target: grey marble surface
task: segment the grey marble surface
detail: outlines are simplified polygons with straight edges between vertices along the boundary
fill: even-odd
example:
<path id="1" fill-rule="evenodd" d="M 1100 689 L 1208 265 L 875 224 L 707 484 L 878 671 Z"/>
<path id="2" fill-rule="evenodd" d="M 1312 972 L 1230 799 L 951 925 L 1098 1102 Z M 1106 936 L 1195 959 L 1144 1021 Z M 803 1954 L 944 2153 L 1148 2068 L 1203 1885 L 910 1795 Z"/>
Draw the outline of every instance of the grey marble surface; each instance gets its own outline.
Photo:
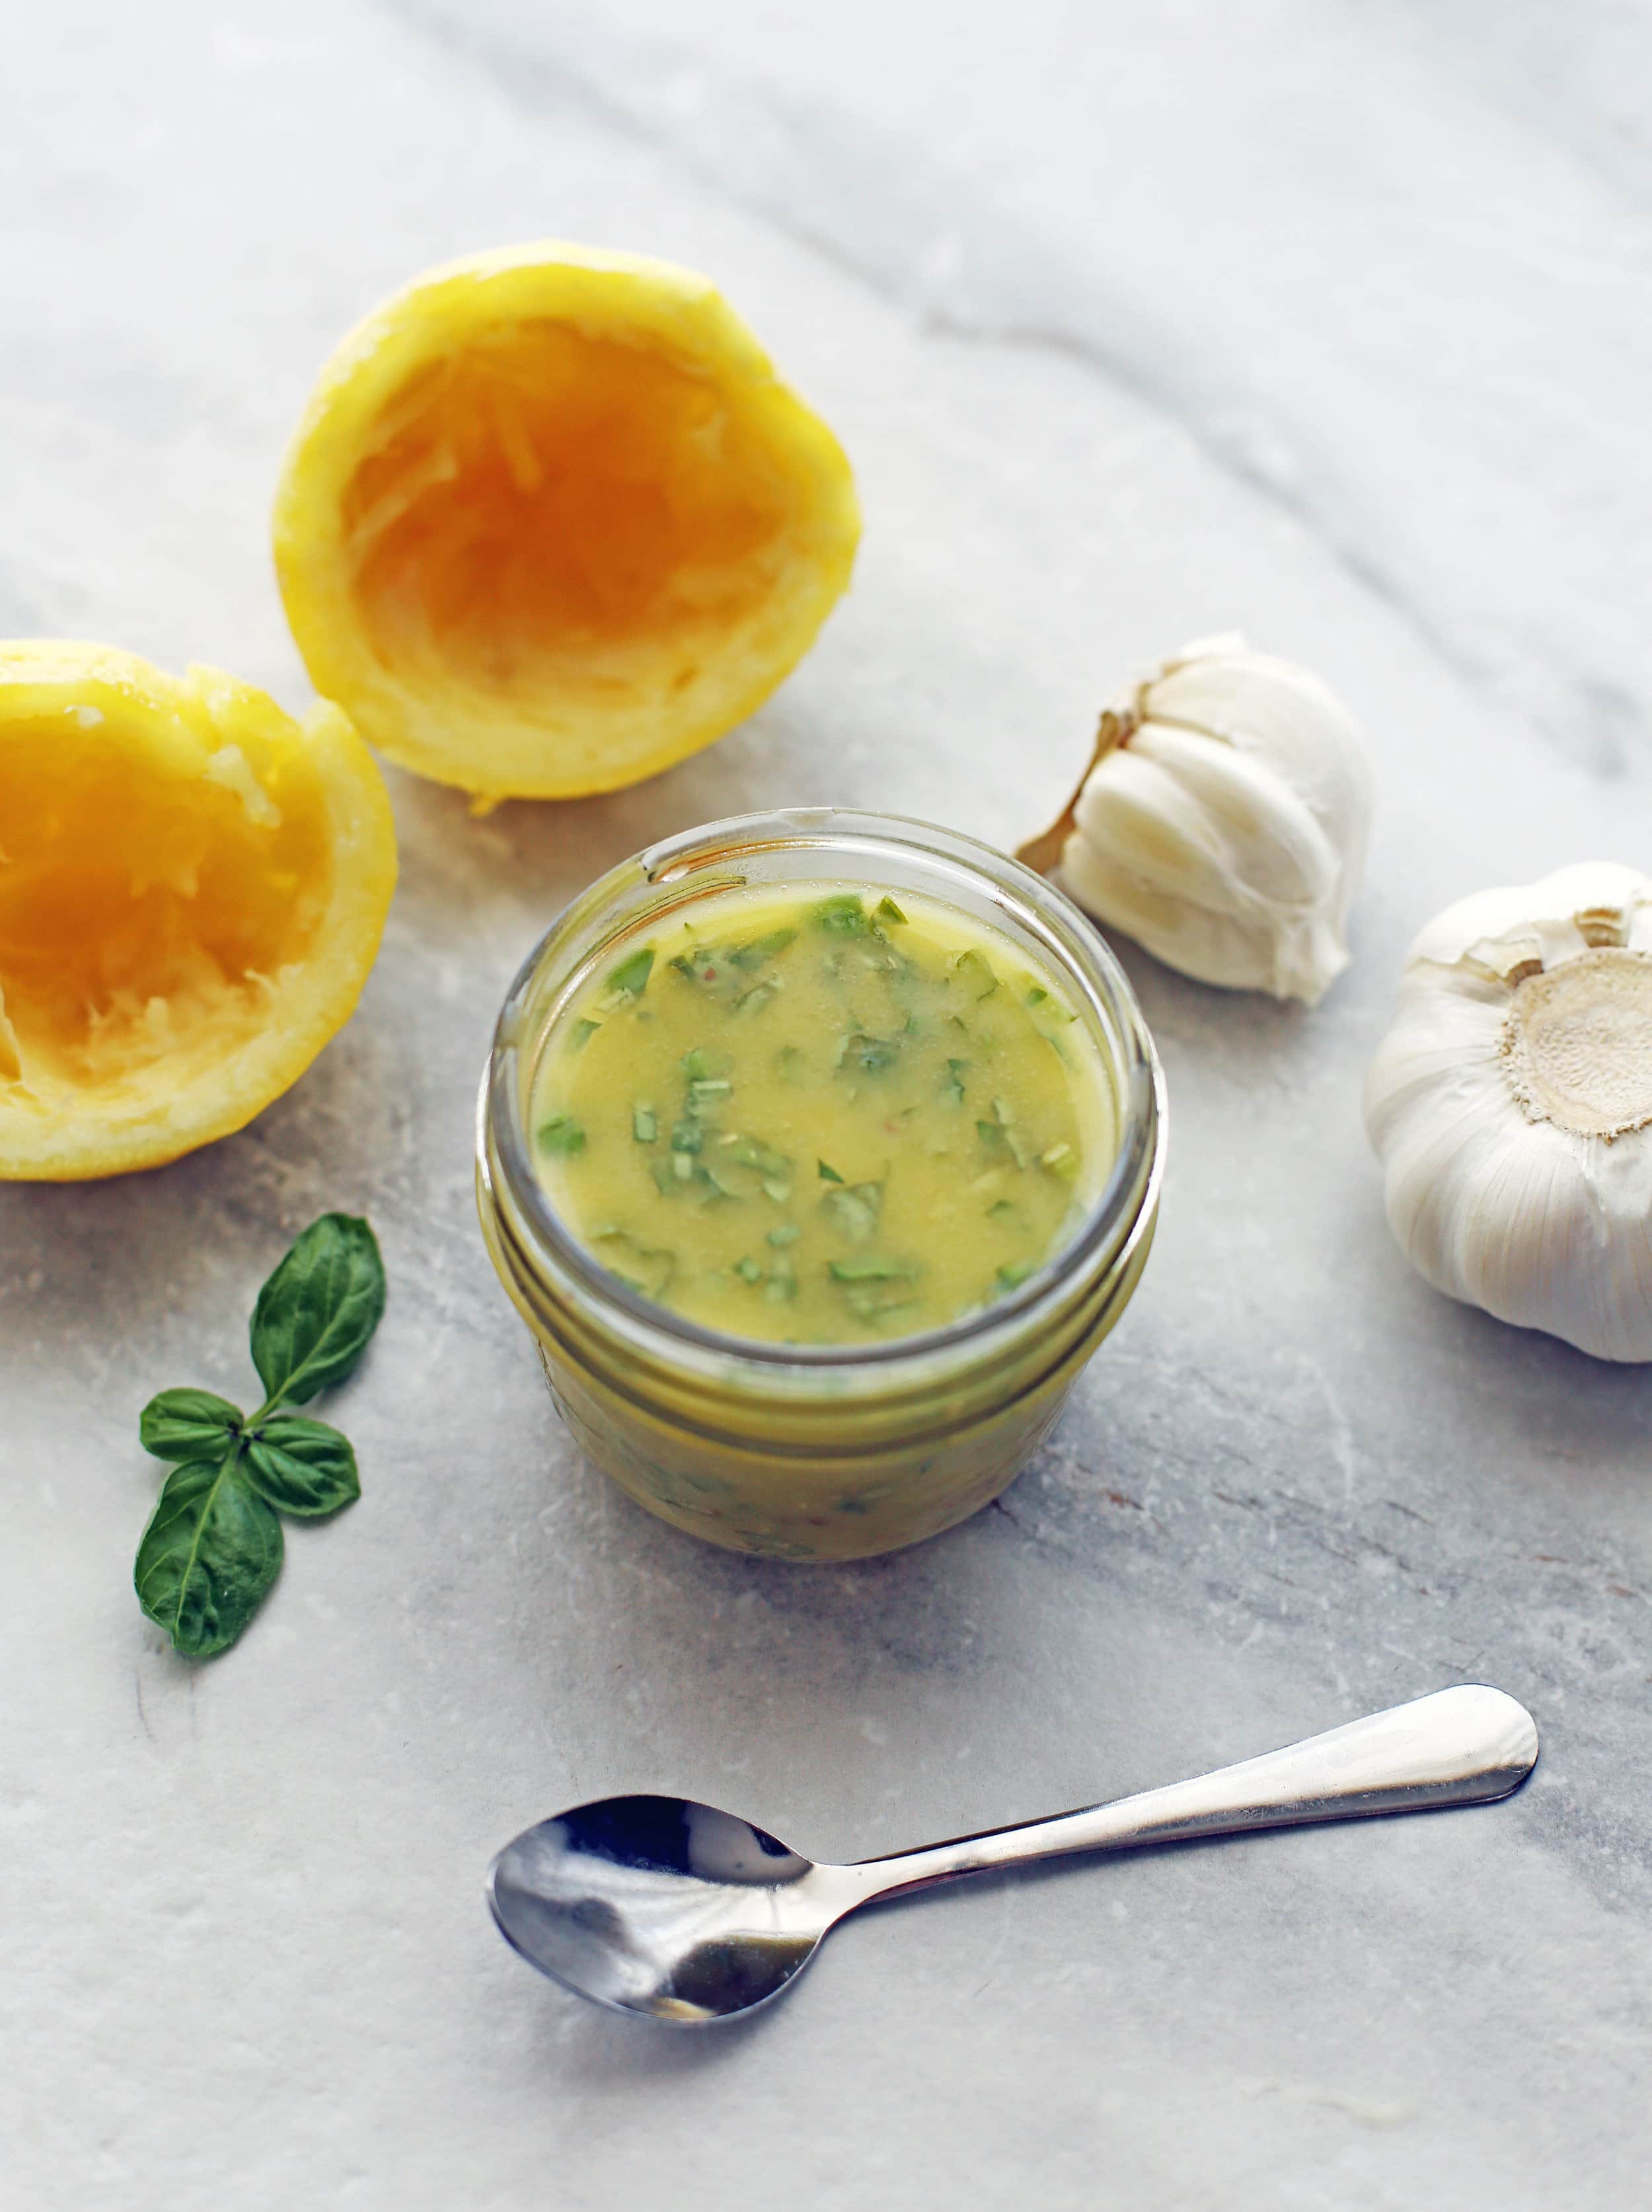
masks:
<path id="1" fill-rule="evenodd" d="M 805 667 L 748 728 L 663 780 L 608 801 L 469 817 L 453 795 L 392 775 L 404 871 L 383 956 L 353 1024 L 246 1133 L 159 1174 L 0 1194 L 9 1663 L 3 1741 L 6 2203 L 36 2209 L 563 2211 L 1130 2207 L 1130 2212 L 1614 2212 L 1646 2203 L 1652 2017 L 1652 1382 L 1446 1304 L 1411 1274 L 1387 1236 L 1357 1097 L 1411 932 L 1451 896 L 1586 857 L 1645 860 L 1651 773 L 1652 15 L 1614 0 L 1087 0 L 534 3 L 535 0 L 59 2 L 9 14 L 0 94 L 0 633 L 78 635 L 232 668 L 299 707 L 307 695 L 269 575 L 265 520 L 282 440 L 333 337 L 414 269 L 467 248 L 548 232 L 665 253 L 712 271 L 845 439 L 869 516 L 857 585 Z M 829 1572 L 720 1556 L 637 1512 L 571 1453 L 477 1240 L 471 1197 L 471 1097 L 496 1001 L 523 951 L 571 890 L 656 834 L 760 804 L 841 800 L 931 816 L 1009 844 L 1054 810 L 1119 675 L 1193 634 L 1232 626 L 1322 671 L 1370 731 L 1382 808 L 1350 973 L 1314 1014 L 1200 989 L 1121 946 L 1168 1064 L 1173 1139 L 1162 1235 L 1141 1293 L 1052 1444 L 994 1511 L 904 1557 Z M 701 2039 L 601 2017 L 536 1979 L 497 1942 L 480 1901 L 490 1850 L 569 1799 L 651 1785 L 721 1798 L 817 1855 L 876 1852 L 1171 1778 L 1447 1682 L 1479 1677 L 1526 1698 L 1545 1732 L 1534 1783 L 1503 1808 L 1149 1854 L 921 1901 L 844 1929 L 793 2001 L 745 2028 Z M 243 1311 L 289 1234 L 327 1205 L 368 1211 L 386 1245 L 393 1300 L 374 1357 L 337 1410 L 360 1446 L 367 1494 L 336 1528 L 294 1534 L 282 1584 L 240 1648 L 205 1670 L 175 1661 L 135 1608 L 129 1563 L 157 1482 L 133 1424 L 161 1382 L 246 1390 Z"/>

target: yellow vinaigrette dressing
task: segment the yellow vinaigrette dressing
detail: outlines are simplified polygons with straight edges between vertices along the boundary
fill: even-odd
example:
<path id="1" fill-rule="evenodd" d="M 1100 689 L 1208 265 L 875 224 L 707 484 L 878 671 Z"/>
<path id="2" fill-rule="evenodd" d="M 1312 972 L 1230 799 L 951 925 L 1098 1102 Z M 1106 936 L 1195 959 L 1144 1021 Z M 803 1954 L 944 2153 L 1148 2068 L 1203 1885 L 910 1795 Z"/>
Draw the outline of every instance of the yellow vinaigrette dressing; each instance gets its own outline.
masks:
<path id="1" fill-rule="evenodd" d="M 695 1322 L 738 1336 L 813 1346 L 869 1343 L 944 1326 L 1004 1297 L 1055 1255 L 1096 1200 L 1117 1151 L 1113 1092 L 1095 1048 L 1053 976 L 1038 970 L 1007 937 L 939 902 L 823 883 L 727 891 L 633 945 L 574 994 L 550 1027 L 533 1084 L 530 1130 L 537 1172 L 565 1224 L 606 1268 L 645 1296 Z"/>

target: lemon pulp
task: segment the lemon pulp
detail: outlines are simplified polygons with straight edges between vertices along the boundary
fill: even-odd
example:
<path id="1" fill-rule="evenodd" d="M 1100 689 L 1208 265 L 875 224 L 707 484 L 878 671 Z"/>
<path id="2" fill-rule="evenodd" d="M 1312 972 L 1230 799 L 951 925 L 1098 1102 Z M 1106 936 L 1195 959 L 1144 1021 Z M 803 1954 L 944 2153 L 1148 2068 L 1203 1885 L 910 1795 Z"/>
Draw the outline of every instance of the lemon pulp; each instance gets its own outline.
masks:
<path id="1" fill-rule="evenodd" d="M 44 1103 L 90 1088 L 137 1085 L 161 1062 L 219 1054 L 258 1024 L 281 971 L 308 954 L 321 908 L 315 884 L 325 852 L 318 793 L 295 775 L 279 780 L 282 803 L 259 819 L 230 785 L 203 783 L 182 809 L 171 786 L 99 730 L 62 732 L 41 722 L 14 732 L 0 753 L 0 812 L 9 845 L 28 860 L 0 870 L 0 981 L 3 981 L 7 1031 L 0 1038 L 0 1070 Z"/>
<path id="2" fill-rule="evenodd" d="M 695 680 L 695 657 L 758 603 L 773 584 L 787 519 L 784 481 L 760 438 L 706 380 L 638 349 L 545 323 L 502 330 L 393 398 L 344 495 L 344 521 L 357 562 L 355 596 L 374 647 L 388 666 L 413 673 L 449 670 L 481 690 L 570 689 L 598 702 L 612 675 L 606 647 L 659 662 L 679 690 Z"/>
<path id="3" fill-rule="evenodd" d="M 805 652 L 848 580 L 859 528 L 852 474 L 832 433 L 780 379 L 745 325 L 704 278 L 664 263 L 551 242 L 473 257 L 418 277 L 346 337 L 324 369 L 285 462 L 274 520 L 277 571 L 292 630 L 319 691 L 342 704 L 367 737 L 402 765 L 486 797 L 578 795 L 635 783 L 714 739 L 755 709 Z"/>
<path id="4" fill-rule="evenodd" d="M 241 1125 L 293 1081 L 350 1012 L 375 953 L 396 872 L 393 829 L 378 771 L 342 714 L 324 706 L 306 726 L 294 723 L 260 692 L 200 668 L 179 680 L 110 648 L 49 642 L 0 647 L 0 1176 L 70 1178 L 155 1164 Z"/>

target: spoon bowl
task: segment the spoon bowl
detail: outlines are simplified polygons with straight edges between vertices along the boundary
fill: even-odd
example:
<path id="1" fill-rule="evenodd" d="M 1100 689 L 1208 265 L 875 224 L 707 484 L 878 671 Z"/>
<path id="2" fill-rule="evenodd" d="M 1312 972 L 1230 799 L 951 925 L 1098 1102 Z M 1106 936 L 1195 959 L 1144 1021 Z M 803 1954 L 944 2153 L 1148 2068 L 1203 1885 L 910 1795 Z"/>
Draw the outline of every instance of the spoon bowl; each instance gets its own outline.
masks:
<path id="1" fill-rule="evenodd" d="M 525 1830 L 494 1860 L 489 1891 L 494 1916 L 507 1941 L 531 1964 L 581 1996 L 620 2011 L 688 2024 L 736 2018 L 771 2001 L 794 1981 L 834 1923 L 861 1903 L 972 1874 L 1080 1850 L 1117 1849 L 1262 1828 L 1483 1802 L 1509 1795 L 1527 1777 L 1539 1753 L 1532 1716 L 1513 1698 L 1485 1686 L 1461 1685 L 1203 1777 L 1068 1814 L 847 1866 L 815 1864 L 746 1820 L 694 1801 L 657 1796 L 616 1796 L 577 1807 Z"/>
<path id="2" fill-rule="evenodd" d="M 533 1965 L 576 1993 L 616 2009 L 681 2021 L 704 2021 L 748 2012 L 780 1993 L 808 1962 L 827 1929 L 855 1898 L 853 1890 L 756 1826 L 733 1814 L 691 1800 L 641 1794 L 595 1802 L 538 1823 L 508 1844 L 492 1863 L 489 1893 L 494 1917 L 508 1942 Z"/>

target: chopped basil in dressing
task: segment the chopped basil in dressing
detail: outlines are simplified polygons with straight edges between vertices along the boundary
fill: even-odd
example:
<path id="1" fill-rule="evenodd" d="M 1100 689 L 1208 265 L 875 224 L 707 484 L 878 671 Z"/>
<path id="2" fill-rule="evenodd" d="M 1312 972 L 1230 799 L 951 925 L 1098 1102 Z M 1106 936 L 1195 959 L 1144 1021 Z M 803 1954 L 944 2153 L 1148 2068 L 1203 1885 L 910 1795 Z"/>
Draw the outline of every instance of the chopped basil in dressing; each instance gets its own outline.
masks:
<path id="1" fill-rule="evenodd" d="M 532 1120 L 539 1172 L 559 1212 L 604 1267 L 634 1291 L 706 1325 L 738 1334 L 803 1344 L 868 1341 L 942 1326 L 1028 1283 L 1072 1232 L 1102 1183 L 1114 1144 L 1110 1094 L 1097 1053 L 1055 976 L 1041 974 L 1007 938 L 927 899 L 823 885 L 722 893 L 653 930 L 592 979 L 560 1018 L 540 1059 Z"/>

